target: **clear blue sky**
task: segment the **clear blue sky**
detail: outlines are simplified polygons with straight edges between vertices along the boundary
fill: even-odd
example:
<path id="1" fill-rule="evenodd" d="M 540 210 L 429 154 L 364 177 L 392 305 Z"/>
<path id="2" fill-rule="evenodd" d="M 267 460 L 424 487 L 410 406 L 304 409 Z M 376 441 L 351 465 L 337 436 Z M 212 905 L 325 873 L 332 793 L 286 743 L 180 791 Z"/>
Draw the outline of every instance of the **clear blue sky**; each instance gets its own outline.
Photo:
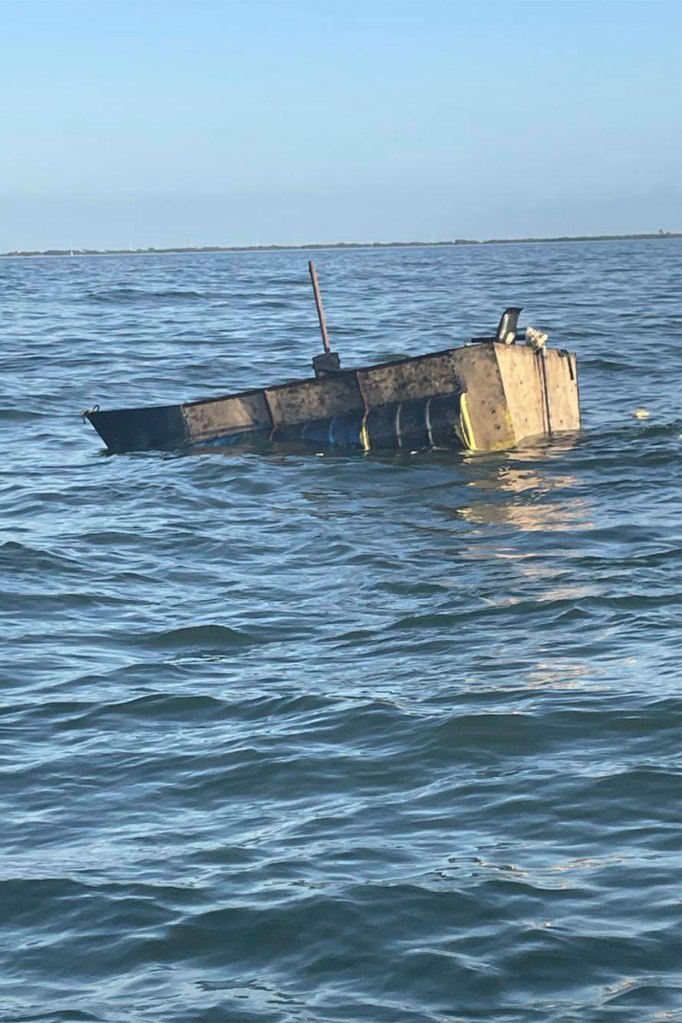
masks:
<path id="1" fill-rule="evenodd" d="M 506 237 L 538 235 L 679 230 L 682 222 L 681 152 L 681 3 L 663 0 L 175 0 L 0 0 L 0 251 L 17 248 L 147 246 Z"/>

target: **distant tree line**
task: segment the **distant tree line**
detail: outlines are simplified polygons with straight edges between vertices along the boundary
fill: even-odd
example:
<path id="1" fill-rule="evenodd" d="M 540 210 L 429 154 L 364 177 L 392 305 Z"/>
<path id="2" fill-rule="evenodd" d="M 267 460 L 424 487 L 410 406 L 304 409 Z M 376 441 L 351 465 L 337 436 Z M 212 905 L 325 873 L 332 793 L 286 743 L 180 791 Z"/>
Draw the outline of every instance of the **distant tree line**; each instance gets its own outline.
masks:
<path id="1" fill-rule="evenodd" d="M 234 252 L 339 249 L 398 248 L 413 247 L 441 247 L 467 245 L 511 244 L 586 241 L 602 241 L 677 238 L 682 237 L 682 232 L 665 231 L 661 229 L 654 233 L 541 237 L 510 238 L 494 238 L 481 241 L 473 239 L 459 239 L 435 241 L 348 242 L 326 243 L 313 243 L 301 245 L 287 245 L 283 244 L 230 246 L 187 246 L 116 249 L 80 249 L 15 250 L 0 253 L 0 256 L 42 256 L 154 254 Z"/>

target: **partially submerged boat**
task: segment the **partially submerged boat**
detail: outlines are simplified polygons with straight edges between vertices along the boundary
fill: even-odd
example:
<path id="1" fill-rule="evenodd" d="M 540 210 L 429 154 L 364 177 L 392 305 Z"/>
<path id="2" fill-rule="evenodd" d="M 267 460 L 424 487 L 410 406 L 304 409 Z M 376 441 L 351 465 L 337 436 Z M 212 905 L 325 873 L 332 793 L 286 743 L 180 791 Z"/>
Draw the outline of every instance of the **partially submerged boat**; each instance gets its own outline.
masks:
<path id="1" fill-rule="evenodd" d="M 439 448 L 485 452 L 509 449 L 525 441 L 581 429 L 576 355 L 563 350 L 546 348 L 547 335 L 533 328 L 518 329 L 519 308 L 512 307 L 504 311 L 494 336 L 472 339 L 465 346 L 356 369 L 342 369 L 338 355 L 331 351 L 315 268 L 309 263 L 325 351 L 313 359 L 313 378 L 180 404 L 110 410 L 90 409 L 83 413 L 112 453 L 154 449 L 167 450 L 248 445 L 269 441 L 325 448 L 421 450 Z"/>

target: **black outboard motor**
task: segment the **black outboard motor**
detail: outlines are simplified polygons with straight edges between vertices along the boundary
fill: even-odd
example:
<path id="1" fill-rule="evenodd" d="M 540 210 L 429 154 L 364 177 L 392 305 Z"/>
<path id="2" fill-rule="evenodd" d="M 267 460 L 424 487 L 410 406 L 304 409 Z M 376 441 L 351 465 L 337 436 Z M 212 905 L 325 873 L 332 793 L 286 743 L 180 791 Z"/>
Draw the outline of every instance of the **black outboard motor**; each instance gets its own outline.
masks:
<path id="1" fill-rule="evenodd" d="M 510 344 L 515 341 L 517 333 L 519 316 L 523 307 L 508 307 L 502 314 L 495 336 L 475 337 L 471 339 L 472 343 L 490 343 L 494 342 Z"/>

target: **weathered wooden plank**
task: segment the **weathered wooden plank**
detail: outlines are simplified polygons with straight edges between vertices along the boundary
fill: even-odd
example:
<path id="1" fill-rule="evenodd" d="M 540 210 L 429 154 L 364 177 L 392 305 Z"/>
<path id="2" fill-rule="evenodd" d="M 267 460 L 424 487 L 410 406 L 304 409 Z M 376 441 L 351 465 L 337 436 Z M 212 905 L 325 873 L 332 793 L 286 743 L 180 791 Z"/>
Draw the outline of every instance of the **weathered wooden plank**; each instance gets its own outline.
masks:
<path id="1" fill-rule="evenodd" d="M 576 431 L 581 428 L 577 368 L 575 355 L 568 353 L 563 354 L 555 349 L 546 349 L 546 373 L 551 432 Z"/>
<path id="2" fill-rule="evenodd" d="M 547 416 L 542 372 L 540 360 L 541 356 L 531 347 L 521 344 L 509 345 L 499 344 L 494 346 L 501 377 L 504 396 L 513 428 L 515 443 L 547 433 Z"/>

